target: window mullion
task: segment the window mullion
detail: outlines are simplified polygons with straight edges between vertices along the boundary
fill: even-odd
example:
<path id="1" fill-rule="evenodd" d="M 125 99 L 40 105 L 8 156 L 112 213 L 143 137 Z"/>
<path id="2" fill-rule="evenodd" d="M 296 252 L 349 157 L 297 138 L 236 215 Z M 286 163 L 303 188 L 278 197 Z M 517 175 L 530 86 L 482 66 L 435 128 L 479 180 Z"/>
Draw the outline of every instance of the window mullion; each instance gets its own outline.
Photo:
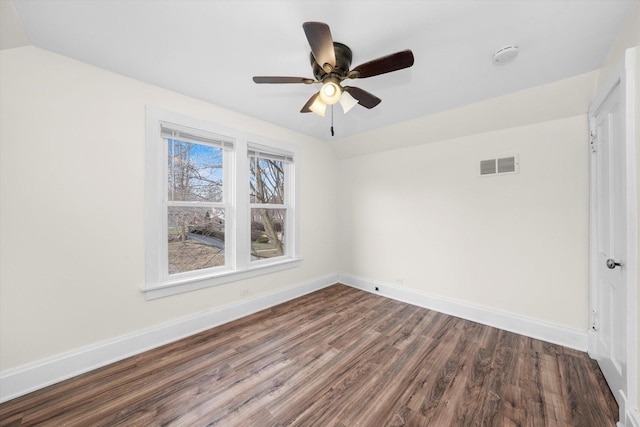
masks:
<path id="1" fill-rule="evenodd" d="M 227 258 L 227 266 L 233 270 L 237 270 L 237 259 L 236 255 L 237 249 L 237 209 L 236 190 L 237 186 L 236 171 L 236 151 L 225 151 L 224 156 L 224 176 L 223 199 L 226 204 L 225 217 L 225 233 L 226 237 L 225 241 L 226 249 L 225 254 Z"/>
<path id="2" fill-rule="evenodd" d="M 250 189 L 249 178 L 249 158 L 245 155 L 247 148 L 247 144 L 246 140 L 239 140 L 237 143 L 237 149 L 236 162 L 235 176 L 237 186 L 235 190 L 236 198 L 236 213 L 235 220 L 237 221 L 235 229 L 236 229 L 236 268 L 239 270 L 247 269 L 250 263 L 250 226 L 251 222 L 249 200 Z"/>

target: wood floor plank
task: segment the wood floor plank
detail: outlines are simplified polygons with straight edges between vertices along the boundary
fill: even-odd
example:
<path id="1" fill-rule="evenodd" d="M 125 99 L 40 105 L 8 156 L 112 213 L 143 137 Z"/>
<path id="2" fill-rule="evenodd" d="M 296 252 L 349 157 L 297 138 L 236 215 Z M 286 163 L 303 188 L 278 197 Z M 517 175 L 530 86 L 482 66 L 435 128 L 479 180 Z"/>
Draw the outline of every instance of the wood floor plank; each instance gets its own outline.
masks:
<path id="1" fill-rule="evenodd" d="M 46 388 L 0 405 L 0 426 L 272 426 L 577 426 L 615 426 L 618 408 L 597 365 L 585 353 L 478 324 L 341 285 L 335 285 Z"/>

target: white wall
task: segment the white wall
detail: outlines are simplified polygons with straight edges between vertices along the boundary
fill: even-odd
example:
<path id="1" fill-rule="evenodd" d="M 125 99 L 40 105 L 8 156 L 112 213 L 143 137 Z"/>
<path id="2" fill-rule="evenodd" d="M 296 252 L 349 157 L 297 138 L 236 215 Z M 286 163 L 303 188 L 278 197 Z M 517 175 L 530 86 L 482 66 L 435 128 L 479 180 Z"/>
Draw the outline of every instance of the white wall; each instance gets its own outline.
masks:
<path id="1" fill-rule="evenodd" d="M 588 328 L 588 151 L 586 114 L 573 117 L 479 134 L 340 161 L 341 199 L 341 271 L 397 285 L 401 277 L 403 287 L 497 310 L 505 311 L 582 331 Z M 479 178 L 479 160 L 517 153 L 521 171 L 517 174 Z M 411 136 L 399 132 L 395 137 L 400 140 Z"/>
<path id="2" fill-rule="evenodd" d="M 339 159 L 353 157 L 451 139 L 502 129 L 525 125 L 584 114 L 592 100 L 599 73 L 596 70 L 569 78 L 538 86 L 445 111 L 421 117 L 362 134 L 336 140 L 329 143 Z"/>
<path id="3" fill-rule="evenodd" d="M 314 139 L 209 104 L 124 77 L 31 46 L 0 51 L 0 298 L 0 372 L 16 367 L 240 300 L 241 289 L 250 289 L 252 296 L 334 273 L 337 260 L 332 236 L 326 231 L 335 229 L 337 215 L 334 194 L 337 160 L 326 145 Z M 144 179 L 145 105 L 152 106 L 299 145 L 301 149 L 301 255 L 305 259 L 299 268 L 248 280 L 147 302 L 140 291 L 144 278 Z"/>
<path id="4" fill-rule="evenodd" d="M 626 49 L 640 45 L 640 5 L 638 5 L 630 15 L 625 24 L 621 29 L 613 45 L 610 49 L 601 68 L 597 86 L 600 87 L 608 81 L 611 75 L 622 62 L 625 54 Z"/>

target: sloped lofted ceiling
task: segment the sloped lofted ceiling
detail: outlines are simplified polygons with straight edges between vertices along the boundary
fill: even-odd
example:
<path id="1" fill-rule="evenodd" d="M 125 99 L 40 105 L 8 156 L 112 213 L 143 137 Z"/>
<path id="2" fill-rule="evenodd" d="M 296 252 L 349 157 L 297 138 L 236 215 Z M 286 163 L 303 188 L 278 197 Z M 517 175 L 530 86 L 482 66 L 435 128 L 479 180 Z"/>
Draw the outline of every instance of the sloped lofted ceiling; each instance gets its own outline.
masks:
<path id="1" fill-rule="evenodd" d="M 29 41 L 34 45 L 66 56 L 325 140 L 335 140 L 566 78 L 598 69 L 629 15 L 639 5 L 638 1 L 507 0 L 502 1 L 308 1 L 74 0 L 13 0 L 15 10 Z M 377 95 L 383 102 L 371 111 L 358 106 L 345 115 L 337 104 L 334 111 L 335 138 L 329 133 L 331 112 L 323 118 L 312 113 L 302 114 L 298 111 L 319 87 L 300 84 L 278 85 L 257 85 L 251 80 L 253 75 L 313 76 L 309 61 L 309 47 L 301 26 L 304 21 L 328 22 L 334 40 L 348 45 L 353 51 L 352 67 L 384 55 L 407 49 L 413 50 L 416 64 L 411 68 L 375 77 L 346 82 Z M 520 45 L 520 54 L 513 63 L 496 67 L 492 62 L 493 51 L 513 43 Z"/>

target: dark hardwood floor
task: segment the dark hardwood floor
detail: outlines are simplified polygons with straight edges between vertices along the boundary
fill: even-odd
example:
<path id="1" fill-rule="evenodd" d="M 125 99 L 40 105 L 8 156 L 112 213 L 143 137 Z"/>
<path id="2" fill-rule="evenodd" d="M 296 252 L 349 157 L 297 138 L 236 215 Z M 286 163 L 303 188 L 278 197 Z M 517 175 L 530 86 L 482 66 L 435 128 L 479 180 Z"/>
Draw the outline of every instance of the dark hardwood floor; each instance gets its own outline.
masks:
<path id="1" fill-rule="evenodd" d="M 214 426 L 567 426 L 615 426 L 618 408 L 596 363 L 584 353 L 456 318 L 337 284 L 317 292 L 63 382 L 0 405 L 0 426 L 48 425 L 53 426 Z"/>

